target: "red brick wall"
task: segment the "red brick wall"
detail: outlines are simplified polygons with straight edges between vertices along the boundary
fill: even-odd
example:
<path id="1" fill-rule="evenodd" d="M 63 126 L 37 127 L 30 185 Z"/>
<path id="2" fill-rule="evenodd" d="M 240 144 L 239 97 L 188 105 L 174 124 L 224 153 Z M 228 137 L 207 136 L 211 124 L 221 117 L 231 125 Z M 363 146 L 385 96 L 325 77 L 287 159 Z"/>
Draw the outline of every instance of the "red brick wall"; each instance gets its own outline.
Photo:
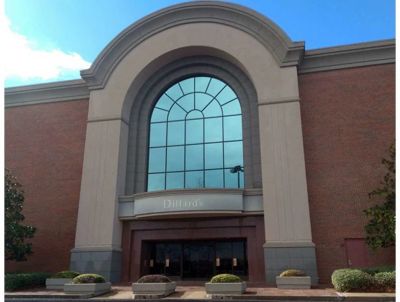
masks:
<path id="1" fill-rule="evenodd" d="M 14 107 L 5 110 L 5 166 L 12 171 L 22 185 L 25 192 L 25 204 L 23 212 L 26 218 L 25 222 L 36 227 L 37 231 L 32 241 L 34 254 L 30 255 L 27 262 L 14 263 L 10 261 L 6 262 L 6 271 L 44 271 L 53 272 L 68 269 L 70 252 L 74 245 L 76 224 L 78 208 L 88 108 L 88 100 L 73 101 Z"/>
<path id="2" fill-rule="evenodd" d="M 368 193 L 378 186 L 386 170 L 381 164 L 381 158 L 387 155 L 387 150 L 395 137 L 395 65 L 391 64 L 299 75 L 299 83 L 307 178 L 313 239 L 316 244 L 318 267 L 321 282 L 328 283 L 333 269 L 347 267 L 344 238 L 365 238 L 363 227 L 366 221 L 362 211 L 374 203 L 368 199 Z M 371 265 L 394 263 L 394 253 L 391 249 L 377 253 L 370 261 Z"/>

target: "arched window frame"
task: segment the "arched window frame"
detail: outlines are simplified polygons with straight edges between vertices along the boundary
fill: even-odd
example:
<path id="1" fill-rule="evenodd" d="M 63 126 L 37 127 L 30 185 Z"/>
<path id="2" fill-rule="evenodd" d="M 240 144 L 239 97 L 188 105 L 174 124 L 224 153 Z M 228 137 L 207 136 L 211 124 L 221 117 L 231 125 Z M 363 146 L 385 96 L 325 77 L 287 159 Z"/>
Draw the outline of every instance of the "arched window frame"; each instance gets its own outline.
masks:
<path id="1" fill-rule="evenodd" d="M 216 77 L 204 75 L 194 75 L 176 82 L 168 87 L 160 96 L 154 106 L 151 113 L 148 155 L 148 191 L 170 189 L 197 188 L 244 188 L 242 113 L 242 108 L 237 94 L 227 83 Z M 202 146 L 202 167 L 192 168 L 187 166 L 187 150 L 192 147 Z M 206 136 L 207 132 L 206 121 L 221 120 L 221 131 L 219 140 L 209 140 Z M 172 127 L 173 123 L 183 123 L 184 132 L 182 141 L 178 144 L 170 143 L 169 138 L 169 127 Z M 222 165 L 217 167 L 207 164 L 211 153 L 206 148 L 220 144 L 222 148 Z M 182 169 L 175 170 L 169 166 L 172 148 L 183 149 L 183 165 Z M 188 125 L 195 121 L 200 121 L 202 129 L 201 131 L 202 141 L 188 141 Z M 154 142 L 152 132 L 160 132 L 163 128 L 157 129 L 155 125 L 165 125 L 165 138 L 163 137 L 164 144 Z M 194 173 L 202 173 L 201 184 L 192 185 L 190 177 Z M 172 118 L 170 112 L 175 109 L 184 112 L 184 118 Z M 215 173 L 222 177 L 222 182 L 213 183 L 207 180 L 212 179 L 211 173 Z M 236 127 L 232 134 L 226 130 L 229 119 L 236 120 L 231 126 Z M 215 112 L 207 113 L 213 103 L 219 110 L 219 114 L 215 115 Z M 193 105 L 189 104 L 192 100 L 182 104 L 181 100 L 189 96 L 193 98 Z M 171 184 L 172 180 L 169 176 L 184 178 L 175 184 Z M 199 112 L 201 116 L 190 118 L 191 113 Z M 154 168 L 154 162 L 161 162 L 160 166 Z M 236 165 L 229 161 L 235 157 Z M 209 100 L 204 102 L 204 96 L 209 96 Z M 154 150 L 161 151 L 154 155 Z M 154 185 L 157 181 L 162 184 Z M 235 145 L 236 151 L 231 148 Z M 161 160 L 164 155 L 164 161 Z M 232 175 L 235 179 L 233 182 Z"/>

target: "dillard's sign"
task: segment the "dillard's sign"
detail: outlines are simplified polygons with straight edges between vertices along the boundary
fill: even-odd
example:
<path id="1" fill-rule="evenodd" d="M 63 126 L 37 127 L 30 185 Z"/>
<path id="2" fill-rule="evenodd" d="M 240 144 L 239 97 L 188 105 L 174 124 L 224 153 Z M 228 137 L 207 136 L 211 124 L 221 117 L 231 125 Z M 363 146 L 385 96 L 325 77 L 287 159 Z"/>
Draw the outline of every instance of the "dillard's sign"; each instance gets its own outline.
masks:
<path id="1" fill-rule="evenodd" d="M 188 209 L 201 207 L 203 206 L 203 202 L 199 199 L 193 200 L 171 199 L 165 199 L 164 202 L 164 209 Z"/>
<path id="2" fill-rule="evenodd" d="M 129 202 L 121 202 L 119 212 L 120 217 L 129 217 L 141 215 L 167 214 L 172 212 L 175 213 L 179 212 L 212 211 L 243 211 L 243 196 L 240 194 L 195 193 L 197 194 L 177 194 L 173 196 L 143 196 Z"/>

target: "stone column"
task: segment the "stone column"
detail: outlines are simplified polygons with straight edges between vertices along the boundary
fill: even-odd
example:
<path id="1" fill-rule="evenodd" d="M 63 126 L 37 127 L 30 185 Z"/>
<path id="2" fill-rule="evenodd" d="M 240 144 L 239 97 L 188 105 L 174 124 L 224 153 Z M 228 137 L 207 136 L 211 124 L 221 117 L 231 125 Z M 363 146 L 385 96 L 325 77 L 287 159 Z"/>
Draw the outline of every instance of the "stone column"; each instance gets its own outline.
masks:
<path id="1" fill-rule="evenodd" d="M 266 239 L 264 250 L 266 270 L 266 279 L 268 283 L 275 283 L 275 276 L 284 270 L 290 268 L 303 270 L 312 277 L 312 283 L 318 283 L 315 249 L 312 239 L 308 199 L 302 133 L 299 98 L 293 98 L 263 100 L 259 102 L 260 137 L 263 187 L 265 230 Z"/>
<path id="2" fill-rule="evenodd" d="M 118 195 L 123 193 L 125 182 L 126 158 L 128 130 L 127 124 L 120 119 L 89 120 L 87 127 L 82 179 L 75 244 L 75 248 L 71 252 L 71 269 L 84 273 L 97 273 L 102 275 L 112 282 L 119 281 L 121 272 L 121 239 L 122 225 L 118 218 Z"/>

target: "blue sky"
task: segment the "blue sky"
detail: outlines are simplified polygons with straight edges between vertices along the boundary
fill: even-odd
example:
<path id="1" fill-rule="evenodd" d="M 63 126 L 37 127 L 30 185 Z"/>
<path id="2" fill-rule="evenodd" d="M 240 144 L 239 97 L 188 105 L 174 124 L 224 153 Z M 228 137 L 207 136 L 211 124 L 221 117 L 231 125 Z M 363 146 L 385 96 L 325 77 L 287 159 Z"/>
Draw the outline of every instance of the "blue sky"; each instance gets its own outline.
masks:
<path id="1" fill-rule="evenodd" d="M 122 30 L 142 17 L 161 8 L 185 1 L 169 0 L 5 0 L 5 14 L 7 18 L 6 38 L 11 46 L 6 52 L 5 85 L 7 87 L 79 78 L 79 69 L 87 69 L 104 47 Z M 247 6 L 267 16 L 275 22 L 295 41 L 305 41 L 307 49 L 311 49 L 369 41 L 395 38 L 395 0 L 233 0 L 232 2 Z"/>

